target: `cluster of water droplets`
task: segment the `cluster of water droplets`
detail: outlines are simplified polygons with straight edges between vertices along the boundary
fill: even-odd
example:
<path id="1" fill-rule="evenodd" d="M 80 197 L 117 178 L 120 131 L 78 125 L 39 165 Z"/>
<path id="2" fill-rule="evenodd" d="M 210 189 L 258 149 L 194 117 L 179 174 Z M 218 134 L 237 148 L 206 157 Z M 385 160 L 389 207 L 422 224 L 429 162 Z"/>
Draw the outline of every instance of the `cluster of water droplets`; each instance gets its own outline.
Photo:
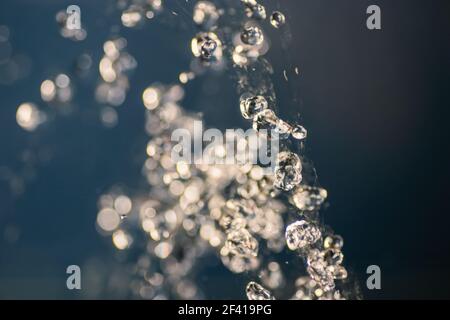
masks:
<path id="1" fill-rule="evenodd" d="M 162 0 L 148 0 L 144 1 L 140 0 L 131 0 L 119 2 L 119 8 L 122 9 L 121 17 L 121 21 L 124 26 L 130 28 L 141 26 L 144 24 L 145 20 L 149 20 L 154 18 L 157 15 L 163 10 L 163 4 Z"/>
<path id="2" fill-rule="evenodd" d="M 189 299 L 204 298 L 204 293 L 196 281 L 198 266 L 202 259 L 212 253 L 234 274 L 245 274 L 261 283 L 250 281 L 244 290 L 250 300 L 271 300 L 283 292 L 293 273 L 302 274 L 295 282 L 295 290 L 292 299 L 342 299 L 353 295 L 352 290 L 339 290 L 335 282 L 347 279 L 347 271 L 343 265 L 342 238 L 321 223 L 318 214 L 327 197 L 326 190 L 318 186 L 314 168 L 303 153 L 303 143 L 307 136 L 306 128 L 286 121 L 277 116 L 277 99 L 272 81 L 273 67 L 264 56 L 269 49 L 263 23 L 282 31 L 287 19 L 279 10 L 269 14 L 263 5 L 254 0 L 242 0 L 239 5 L 223 8 L 213 1 L 197 1 L 193 7 L 192 22 L 199 28 L 193 35 L 189 46 L 194 60 L 189 70 L 179 74 L 179 81 L 182 85 L 201 76 L 205 70 L 222 71 L 227 65 L 236 72 L 236 88 L 240 98 L 235 107 L 240 109 L 243 118 L 249 120 L 254 130 L 270 129 L 277 133 L 268 139 L 280 139 L 282 150 L 277 156 L 273 174 L 267 176 L 261 166 L 255 164 L 218 166 L 174 161 L 171 155 L 179 146 L 170 139 L 173 130 L 183 128 L 192 133 L 194 122 L 201 117 L 182 108 L 184 89 L 181 85 L 153 83 L 142 92 L 142 102 L 145 108 L 145 128 L 148 138 L 142 172 L 148 185 L 135 192 L 116 185 L 99 198 L 96 225 L 101 234 L 110 238 L 115 248 L 122 252 L 130 252 L 129 258 L 133 263 L 130 286 L 133 296 L 148 299 L 180 298 Z M 96 101 L 102 105 L 102 122 L 113 127 L 117 120 L 115 108 L 123 104 L 130 86 L 129 73 L 137 67 L 137 62 L 126 50 L 126 38 L 116 37 L 106 41 L 103 46 L 103 56 L 99 63 L 99 80 L 96 90 Z M 164 11 L 163 2 L 159 0 L 145 1 L 120 1 L 121 22 L 125 27 L 134 28 Z M 74 88 L 69 75 L 59 74 L 41 82 L 41 96 L 43 101 L 52 105 L 65 105 L 72 99 Z M 20 105 L 17 111 L 17 124 L 29 131 L 34 130 L 48 118 L 35 103 L 28 102 Z M 302 270 L 288 270 L 290 266 L 276 261 L 276 255 L 282 252 L 296 253 L 305 263 L 306 276 Z M 66 16 L 63 11 L 57 15 L 62 36 L 75 40 L 85 39 L 85 31 L 73 32 L 64 27 Z M 216 145 L 211 150 L 211 157 L 226 157 L 225 145 Z M 87 62 L 92 63 L 89 57 L 83 56 L 79 62 L 81 73 Z M 239 17 L 240 24 L 229 23 Z"/>

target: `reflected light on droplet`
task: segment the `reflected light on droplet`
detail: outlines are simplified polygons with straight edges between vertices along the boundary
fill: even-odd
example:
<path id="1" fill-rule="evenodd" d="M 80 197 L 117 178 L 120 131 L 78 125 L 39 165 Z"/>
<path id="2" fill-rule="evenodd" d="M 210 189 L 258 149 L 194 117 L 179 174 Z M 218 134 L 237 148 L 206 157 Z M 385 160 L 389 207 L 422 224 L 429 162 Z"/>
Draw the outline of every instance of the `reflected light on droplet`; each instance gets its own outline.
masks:
<path id="1" fill-rule="evenodd" d="M 173 247 L 169 242 L 161 242 L 156 246 L 154 251 L 156 256 L 162 259 L 165 259 L 171 254 Z"/>
<path id="2" fill-rule="evenodd" d="M 158 89 L 151 87 L 147 87 L 149 88 L 145 89 L 142 95 L 142 99 L 145 107 L 150 110 L 152 110 L 156 108 L 159 104 L 160 100 L 160 93 Z"/>
<path id="3" fill-rule="evenodd" d="M 56 92 L 56 88 L 54 82 L 50 80 L 44 80 L 41 85 L 40 89 L 41 93 L 41 99 L 47 102 L 53 100 L 55 96 Z"/>
<path id="4" fill-rule="evenodd" d="M 117 249 L 122 250 L 126 249 L 130 246 L 131 242 L 131 239 L 128 234 L 127 234 L 122 230 L 118 230 L 114 232 L 112 237 L 114 245 L 115 245 Z"/>
<path id="5" fill-rule="evenodd" d="M 26 130 L 31 131 L 35 130 L 44 120 L 43 116 L 35 104 L 31 103 L 22 103 L 18 108 L 16 114 L 16 120 L 19 126 Z"/>
<path id="6" fill-rule="evenodd" d="M 124 195 L 121 195 L 116 198 L 114 202 L 114 207 L 117 212 L 121 215 L 125 215 L 129 213 L 130 212 L 132 208 L 132 204 L 131 199 Z"/>
<path id="7" fill-rule="evenodd" d="M 97 216 L 97 223 L 99 227 L 103 230 L 107 232 L 111 232 L 113 231 L 119 226 L 120 222 L 120 217 L 118 213 L 114 210 L 109 208 L 105 208 L 100 211 Z"/>

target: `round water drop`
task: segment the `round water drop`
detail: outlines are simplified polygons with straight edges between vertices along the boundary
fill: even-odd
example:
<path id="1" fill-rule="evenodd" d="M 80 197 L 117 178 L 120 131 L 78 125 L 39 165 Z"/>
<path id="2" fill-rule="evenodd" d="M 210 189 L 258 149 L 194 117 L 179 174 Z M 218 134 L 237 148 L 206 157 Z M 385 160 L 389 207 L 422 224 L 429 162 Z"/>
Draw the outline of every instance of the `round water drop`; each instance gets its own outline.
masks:
<path id="1" fill-rule="evenodd" d="M 191 49 L 194 56 L 199 58 L 205 62 L 217 62 L 221 60 L 222 56 L 222 44 L 220 40 L 215 33 L 211 32 L 201 32 L 194 37 L 191 42 Z"/>
<path id="2" fill-rule="evenodd" d="M 258 247 L 259 245 L 257 240 L 252 236 L 248 230 L 244 229 L 238 230 L 233 230 L 227 235 L 227 239 L 225 245 L 228 250 L 232 253 L 240 256 L 244 256 L 251 257 L 251 256 L 256 257 L 258 252 Z"/>
<path id="3" fill-rule="evenodd" d="M 202 43 L 201 46 L 201 54 L 202 58 L 206 59 L 210 59 L 217 47 L 217 43 L 213 40 L 212 39 L 208 39 Z"/>
<path id="4" fill-rule="evenodd" d="M 324 248 L 327 249 L 332 248 L 337 249 L 341 249 L 343 246 L 343 238 L 339 235 L 328 235 L 324 240 Z"/>
<path id="5" fill-rule="evenodd" d="M 266 11 L 264 6 L 260 4 L 256 4 L 252 5 L 248 5 L 248 6 L 246 9 L 246 14 L 247 16 L 255 19 L 262 20 L 266 19 Z"/>
<path id="6" fill-rule="evenodd" d="M 258 45 L 262 43 L 264 39 L 264 37 L 261 29 L 255 26 L 249 26 L 251 27 L 247 27 L 242 31 L 240 36 L 243 43 L 250 45 Z"/>
<path id="7" fill-rule="evenodd" d="M 306 139 L 307 135 L 307 131 L 303 126 L 299 125 L 295 125 L 293 129 L 292 130 L 291 134 L 293 138 L 298 140 L 302 140 Z"/>
<path id="8" fill-rule="evenodd" d="M 327 198 L 327 191 L 323 188 L 308 186 L 302 186 L 297 188 L 294 192 L 292 196 L 292 200 L 297 208 L 303 211 L 312 211 L 318 209 Z"/>
<path id="9" fill-rule="evenodd" d="M 262 96 L 258 95 L 241 100 L 240 105 L 240 112 L 241 110 L 242 116 L 246 119 L 251 119 L 257 114 L 261 111 L 264 110 L 268 108 L 268 104 L 266 99 Z"/>
<path id="10" fill-rule="evenodd" d="M 45 121 L 45 116 L 38 108 L 35 104 L 31 103 L 23 103 L 17 108 L 16 117 L 17 124 L 24 129 L 28 131 L 34 131 L 41 123 Z"/>
<path id="11" fill-rule="evenodd" d="M 300 220 L 302 221 L 297 221 L 289 225 L 286 230 L 285 236 L 287 245 L 290 250 L 294 250 L 303 248 L 307 246 L 315 243 L 321 236 L 321 232 L 316 226 L 311 224 L 304 220 Z"/>
<path id="12" fill-rule="evenodd" d="M 289 191 L 293 189 L 296 185 L 300 184 L 302 177 L 301 173 L 302 169 L 301 161 L 297 154 L 292 152 L 288 152 L 284 151 L 279 153 L 277 157 L 274 175 L 275 175 L 274 186 L 285 191 Z"/>
<path id="13" fill-rule="evenodd" d="M 214 26 L 219 18 L 219 13 L 215 5 L 208 1 L 198 1 L 195 6 L 193 12 L 193 19 L 196 24 L 205 28 L 205 29 L 209 29 Z"/>
<path id="14" fill-rule="evenodd" d="M 280 28 L 285 22 L 285 18 L 284 14 L 278 11 L 274 11 L 271 16 L 270 19 L 270 23 L 276 28 Z"/>

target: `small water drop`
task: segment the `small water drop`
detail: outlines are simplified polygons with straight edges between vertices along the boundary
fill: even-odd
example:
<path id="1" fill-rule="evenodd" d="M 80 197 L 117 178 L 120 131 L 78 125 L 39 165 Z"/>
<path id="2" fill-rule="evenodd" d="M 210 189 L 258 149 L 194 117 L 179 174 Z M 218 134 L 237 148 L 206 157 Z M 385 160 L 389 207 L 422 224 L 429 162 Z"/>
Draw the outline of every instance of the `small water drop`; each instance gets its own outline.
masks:
<path id="1" fill-rule="evenodd" d="M 269 291 L 257 283 L 252 281 L 250 282 L 249 282 L 246 288 L 246 293 L 249 300 L 275 300 L 274 298 Z"/>
<path id="2" fill-rule="evenodd" d="M 270 19 L 270 23 L 276 28 L 280 28 L 285 22 L 285 18 L 284 14 L 278 11 L 274 11 L 271 16 Z"/>
<path id="3" fill-rule="evenodd" d="M 281 152 L 277 155 L 277 159 L 275 169 L 275 177 L 274 186 L 278 188 L 286 191 L 290 191 L 297 185 L 301 182 L 302 178 L 301 171 L 302 169 L 301 162 L 297 154 L 290 152 Z"/>
<path id="4" fill-rule="evenodd" d="M 247 16 L 250 18 L 259 19 L 257 20 L 262 20 L 266 19 L 266 11 L 264 6 L 260 4 L 257 3 L 252 5 L 247 5 L 247 7 L 245 11 Z"/>
<path id="5" fill-rule="evenodd" d="M 297 221 L 289 225 L 286 230 L 285 236 L 287 244 L 290 250 L 294 250 L 301 249 L 309 245 L 313 244 L 321 237 L 321 233 L 319 229 L 315 225 L 311 224 L 304 220 L 300 220 L 302 221 Z"/>
<path id="6" fill-rule="evenodd" d="M 206 59 L 210 59 L 214 52 L 217 47 L 217 43 L 213 40 L 212 39 L 208 39 L 202 43 L 201 46 L 201 54 L 202 58 Z"/>
<path id="7" fill-rule="evenodd" d="M 193 20 L 196 24 L 205 28 L 205 29 L 209 29 L 215 25 L 220 16 L 218 11 L 215 5 L 208 1 L 198 1 L 195 5 L 193 12 Z"/>
<path id="8" fill-rule="evenodd" d="M 243 29 L 240 36 L 243 43 L 250 45 L 258 45 L 262 43 L 264 39 L 263 33 L 261 29 L 255 26 L 251 26 Z"/>
<path id="9" fill-rule="evenodd" d="M 231 253 L 242 256 L 252 256 L 256 257 L 258 252 L 258 241 L 252 236 L 248 230 L 244 229 L 234 230 L 228 233 L 226 244 L 226 247 Z"/>
<path id="10" fill-rule="evenodd" d="M 267 109 L 268 107 L 268 103 L 266 99 L 262 96 L 257 95 L 259 96 L 254 96 L 246 98 L 241 100 L 240 105 L 240 109 L 242 116 L 246 119 L 251 119 L 257 114 L 261 111 Z"/>
<path id="11" fill-rule="evenodd" d="M 293 138 L 298 140 L 302 140 L 306 139 L 307 135 L 307 131 L 303 126 L 299 125 L 295 125 L 292 130 L 291 133 L 291 134 Z"/>
<path id="12" fill-rule="evenodd" d="M 301 186 L 295 190 L 292 196 L 292 200 L 296 207 L 301 210 L 312 211 L 318 209 L 327 197 L 327 191 L 323 188 L 307 186 Z"/>

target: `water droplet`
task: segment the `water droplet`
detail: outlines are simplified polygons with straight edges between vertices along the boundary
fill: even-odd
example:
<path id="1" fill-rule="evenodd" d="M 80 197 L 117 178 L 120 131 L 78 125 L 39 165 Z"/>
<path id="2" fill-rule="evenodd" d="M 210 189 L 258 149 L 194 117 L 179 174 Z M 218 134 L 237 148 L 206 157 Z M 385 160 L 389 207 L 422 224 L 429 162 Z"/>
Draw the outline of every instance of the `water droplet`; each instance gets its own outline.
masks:
<path id="1" fill-rule="evenodd" d="M 222 56 L 222 44 L 221 42 L 215 33 L 211 32 L 207 33 L 203 32 L 198 34 L 192 39 L 191 44 L 191 50 L 194 56 L 199 58 L 204 61 L 217 61 L 221 60 Z"/>
<path id="2" fill-rule="evenodd" d="M 257 3 L 253 5 L 247 5 L 247 7 L 245 11 L 247 16 L 255 19 L 262 20 L 266 19 L 266 11 L 264 6 L 260 4 Z"/>
<path id="3" fill-rule="evenodd" d="M 307 246 L 315 243 L 321 237 L 321 233 L 319 229 L 315 225 L 311 224 L 304 220 L 300 220 L 302 221 L 297 221 L 289 225 L 286 230 L 285 236 L 287 244 L 290 250 L 294 250 L 301 249 Z"/>
<path id="4" fill-rule="evenodd" d="M 316 281 L 324 291 L 329 291 L 335 288 L 334 278 L 334 268 L 329 268 L 323 258 L 323 253 L 316 249 L 309 251 L 307 259 L 307 263 L 308 265 L 307 270 L 312 279 Z"/>
<path id="5" fill-rule="evenodd" d="M 41 112 L 35 104 L 31 103 L 22 103 L 18 108 L 16 114 L 16 120 L 19 126 L 28 131 L 34 131 L 41 123 L 45 121 L 45 114 Z"/>
<path id="6" fill-rule="evenodd" d="M 258 113 L 253 119 L 253 129 L 257 131 L 259 131 L 263 129 L 268 130 L 273 130 L 276 126 L 278 118 L 277 117 L 274 112 L 270 109 L 265 109 Z"/>
<path id="7" fill-rule="evenodd" d="M 217 43 L 214 40 L 208 39 L 201 44 L 201 54 L 202 58 L 206 59 L 210 59 L 212 55 L 217 47 Z"/>
<path id="8" fill-rule="evenodd" d="M 288 123 L 283 120 L 279 119 L 278 119 L 276 123 L 276 125 L 274 129 L 281 139 L 285 139 L 288 138 L 292 131 L 292 126 Z"/>
<path id="9" fill-rule="evenodd" d="M 348 273 L 345 267 L 341 266 L 338 266 L 335 270 L 334 274 L 334 278 L 338 280 L 342 280 L 347 278 L 348 277 Z"/>
<path id="10" fill-rule="evenodd" d="M 255 96 L 247 98 L 241 100 L 240 104 L 240 108 L 242 116 L 246 119 L 251 119 L 257 114 L 261 111 L 264 110 L 268 108 L 268 104 L 266 99 L 262 96 L 257 95 L 259 96 Z"/>
<path id="11" fill-rule="evenodd" d="M 278 11 L 274 11 L 271 16 L 270 19 L 270 23 L 276 28 L 280 28 L 285 22 L 285 18 L 284 14 Z"/>
<path id="12" fill-rule="evenodd" d="M 292 196 L 292 200 L 296 207 L 301 210 L 312 211 L 318 209 L 323 202 L 324 202 L 327 197 L 327 191 L 323 188 L 307 186 L 302 186 L 297 188 Z"/>
<path id="13" fill-rule="evenodd" d="M 122 24 L 126 27 L 130 28 L 135 27 L 139 25 L 144 21 L 143 16 L 143 12 L 142 8 L 136 5 L 131 5 L 129 8 L 122 12 L 121 18 Z"/>
<path id="14" fill-rule="evenodd" d="M 340 249 L 343 247 L 343 238 L 339 235 L 330 235 L 324 238 L 324 248 L 327 249 L 331 248 Z"/>
<path id="15" fill-rule="evenodd" d="M 237 231 L 246 227 L 247 222 L 243 215 L 237 211 L 230 209 L 225 207 L 224 209 L 223 207 L 223 212 L 219 221 L 219 225 L 226 231 L 224 232 L 228 232 L 232 230 L 237 230 Z"/>
<path id="16" fill-rule="evenodd" d="M 298 140 L 302 140 L 306 139 L 307 135 L 307 131 L 303 126 L 299 125 L 295 125 L 292 130 L 291 133 L 291 134 L 293 138 Z"/>
<path id="17" fill-rule="evenodd" d="M 214 26 L 219 18 L 219 13 L 216 8 L 214 4 L 208 1 L 198 1 L 195 5 L 193 11 L 193 20 L 197 25 L 201 26 L 206 29 L 209 29 Z"/>
<path id="18" fill-rule="evenodd" d="M 297 185 L 301 182 L 302 178 L 301 172 L 302 168 L 300 158 L 295 153 L 289 152 L 281 152 L 277 155 L 277 159 L 275 169 L 275 175 L 274 186 L 278 188 L 286 191 L 290 191 Z"/>
<path id="19" fill-rule="evenodd" d="M 246 288 L 246 293 L 249 300 L 275 300 L 274 298 L 269 291 L 257 283 L 252 281 L 253 282 L 249 282 Z"/>
<path id="20" fill-rule="evenodd" d="M 323 258 L 327 265 L 330 266 L 336 266 L 341 264 L 343 260 L 344 257 L 342 253 L 339 249 L 333 249 L 332 248 L 325 250 L 323 253 Z"/>
<path id="21" fill-rule="evenodd" d="M 252 236 L 248 230 L 244 229 L 238 230 L 233 230 L 228 234 L 226 244 L 226 248 L 232 253 L 237 255 L 246 256 L 257 256 L 258 248 L 258 241 Z"/>
<path id="22" fill-rule="evenodd" d="M 241 33 L 241 39 L 243 43 L 250 45 L 258 45 L 262 43 L 264 39 L 264 37 L 261 29 L 255 26 L 245 27 L 244 29 Z"/>

